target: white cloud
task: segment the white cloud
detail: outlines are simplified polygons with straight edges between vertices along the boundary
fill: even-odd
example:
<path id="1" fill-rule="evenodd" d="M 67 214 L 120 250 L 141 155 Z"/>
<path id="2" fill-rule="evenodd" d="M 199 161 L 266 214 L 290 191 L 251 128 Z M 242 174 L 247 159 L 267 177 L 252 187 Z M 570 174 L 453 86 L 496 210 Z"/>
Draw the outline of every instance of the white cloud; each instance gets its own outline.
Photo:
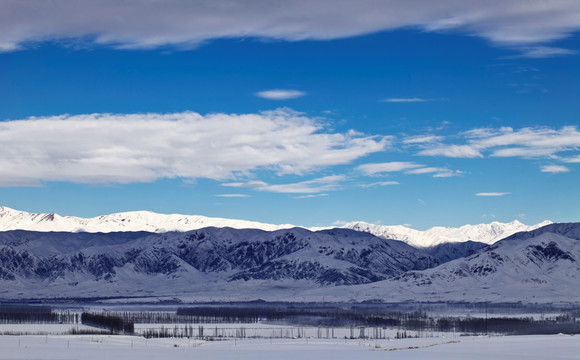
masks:
<path id="1" fill-rule="evenodd" d="M 205 116 L 191 112 L 167 114 L 107 114 L 67 115 L 0 122 L 0 142 L 2 146 L 0 157 L 0 186 L 37 185 L 44 181 L 62 181 L 80 183 L 121 183 L 148 182 L 163 178 L 180 178 L 187 180 L 202 178 L 221 180 L 247 175 L 256 170 L 269 170 L 279 175 L 290 174 L 301 174 L 329 166 L 346 164 L 372 153 L 383 151 L 390 142 L 386 137 L 366 136 L 355 132 L 331 133 L 313 119 L 287 109 L 254 114 L 210 114 Z"/>
<path id="2" fill-rule="evenodd" d="M 546 43 L 565 38 L 580 28 L 580 2 L 567 0 L 535 1 L 526 0 L 494 1 L 421 0 L 417 1 L 331 0 L 299 0 L 279 2 L 233 0 L 229 1 L 204 1 L 175 0 L 155 1 L 127 0 L 74 1 L 58 0 L 49 2 L 42 0 L 2 0 L 0 4 L 0 14 L 5 14 L 0 22 L 0 47 L 6 51 L 17 49 L 27 42 L 61 39 L 79 39 L 118 48 L 152 48 L 164 46 L 191 48 L 211 39 L 252 37 L 293 41 L 312 39 L 321 40 L 341 38 L 403 28 L 413 28 L 434 32 L 457 32 L 483 38 L 497 45 L 520 48 L 524 55 L 535 56 L 559 55 L 563 50 L 546 50 Z"/>
<path id="3" fill-rule="evenodd" d="M 374 176 L 379 174 L 395 172 L 404 172 L 404 174 L 433 174 L 432 176 L 436 178 L 458 176 L 463 173 L 457 170 L 453 171 L 447 168 L 435 167 L 430 167 L 412 162 L 389 162 L 385 163 L 372 163 L 360 165 L 356 168 L 358 171 L 368 176 Z M 389 183 L 388 185 L 393 185 L 393 183 Z M 386 185 L 389 182 L 385 182 Z"/>
<path id="4" fill-rule="evenodd" d="M 272 100 L 283 100 L 292 99 L 304 96 L 305 94 L 304 92 L 296 90 L 282 89 L 275 89 L 273 90 L 269 90 L 257 92 L 256 96 L 267 99 Z"/>
<path id="5" fill-rule="evenodd" d="M 441 169 L 442 171 L 437 173 L 432 176 L 435 178 L 445 178 L 459 176 L 464 173 L 463 172 L 458 170 L 453 171 L 446 169 Z"/>
<path id="6" fill-rule="evenodd" d="M 449 177 L 458 176 L 463 172 L 459 171 L 453 171 L 446 168 L 434 167 L 422 167 L 424 168 L 420 168 L 411 170 L 404 172 L 407 174 L 433 174 L 432 176 L 436 178 L 445 178 Z"/>
<path id="7" fill-rule="evenodd" d="M 506 148 L 494 150 L 491 154 L 491 156 L 496 157 L 523 157 L 527 158 L 534 157 L 546 157 L 552 155 L 556 150 L 552 148 L 544 148 L 522 147 L 509 147 L 511 148 Z"/>
<path id="8" fill-rule="evenodd" d="M 409 103 L 422 102 L 431 101 L 431 99 L 427 99 L 414 97 L 412 98 L 390 98 L 383 100 L 383 102 L 394 103 Z"/>
<path id="9" fill-rule="evenodd" d="M 287 184 L 270 184 L 260 181 L 239 182 L 225 183 L 221 186 L 232 187 L 236 187 L 253 188 L 260 191 L 279 193 L 308 194 L 315 194 L 323 192 L 339 190 L 340 183 L 347 179 L 346 177 L 341 175 L 333 175 L 311 180 Z"/>
<path id="10" fill-rule="evenodd" d="M 478 149 L 490 149 L 494 150 L 493 156 L 528 156 L 533 157 L 554 154 L 558 152 L 578 149 L 580 145 L 580 133 L 576 126 L 567 126 L 558 130 L 545 127 L 531 128 L 524 128 L 517 130 L 508 127 L 504 127 L 497 129 L 475 129 L 465 134 L 470 138 L 470 145 Z M 495 148 L 505 147 L 509 150 L 499 149 Z"/>
<path id="11" fill-rule="evenodd" d="M 244 194 L 243 194 L 217 194 L 216 197 L 233 198 L 246 198 L 251 196 Z"/>
<path id="12" fill-rule="evenodd" d="M 512 193 L 508 192 L 481 192 L 475 194 L 476 196 L 487 197 L 498 197 L 508 195 Z"/>
<path id="13" fill-rule="evenodd" d="M 564 162 L 571 163 L 580 163 L 580 155 L 578 155 L 570 158 L 566 158 L 562 159 Z"/>
<path id="14" fill-rule="evenodd" d="M 306 199 L 310 198 L 325 197 L 329 195 L 326 193 L 322 193 L 320 194 L 312 194 L 297 196 L 293 197 L 296 199 Z"/>
<path id="15" fill-rule="evenodd" d="M 542 166 L 541 169 L 542 172 L 553 173 L 559 173 L 568 172 L 571 170 L 570 169 L 564 166 L 558 165 L 545 165 L 547 166 Z"/>
<path id="16" fill-rule="evenodd" d="M 421 135 L 417 136 L 414 136 L 405 138 L 402 143 L 408 144 L 412 144 L 433 143 L 441 141 L 445 138 L 443 136 L 429 135 Z"/>
<path id="17" fill-rule="evenodd" d="M 384 163 L 374 163 L 364 164 L 357 167 L 358 170 L 366 175 L 373 175 L 381 173 L 398 172 L 416 168 L 423 167 L 423 165 L 417 164 L 413 162 L 388 162 Z"/>
<path id="18" fill-rule="evenodd" d="M 573 55 L 578 54 L 578 51 L 563 48 L 540 46 L 535 47 L 525 47 L 520 49 L 521 55 L 511 56 L 512 57 L 538 58 L 547 58 L 556 56 L 569 55 Z"/>
<path id="19" fill-rule="evenodd" d="M 382 182 L 376 182 L 368 184 L 361 184 L 360 187 L 364 188 L 377 187 L 390 186 L 399 184 L 399 182 L 395 181 L 384 181 Z"/>
<path id="20" fill-rule="evenodd" d="M 484 157 L 479 151 L 468 145 L 437 145 L 437 146 L 420 151 L 417 155 L 428 156 L 442 156 L 456 158 L 469 158 Z"/>
<path id="21" fill-rule="evenodd" d="M 436 167 L 422 167 L 424 168 L 419 168 L 411 170 L 404 172 L 407 174 L 424 174 L 440 172 L 444 171 L 445 169 L 440 168 Z"/>
<path id="22" fill-rule="evenodd" d="M 560 152 L 580 151 L 580 132 L 576 126 L 567 126 L 560 129 L 552 129 L 547 127 L 525 128 L 515 130 L 509 127 L 496 128 L 483 128 L 473 129 L 460 134 L 456 138 L 458 143 L 426 142 L 406 142 L 411 146 L 415 145 L 419 150 L 416 155 L 429 156 L 440 156 L 456 158 L 469 158 L 482 157 L 486 154 L 493 157 L 547 158 L 552 159 L 557 159 Z M 573 154 L 569 157 L 561 158 L 562 162 L 580 162 L 580 155 Z M 426 139 L 432 135 L 425 135 Z"/>

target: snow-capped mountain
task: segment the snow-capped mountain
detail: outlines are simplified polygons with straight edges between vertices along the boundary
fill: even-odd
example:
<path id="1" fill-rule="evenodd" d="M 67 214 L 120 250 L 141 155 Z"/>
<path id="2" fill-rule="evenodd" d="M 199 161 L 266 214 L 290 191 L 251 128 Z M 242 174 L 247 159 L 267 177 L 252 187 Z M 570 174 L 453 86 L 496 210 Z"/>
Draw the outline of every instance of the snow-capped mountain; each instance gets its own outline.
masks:
<path id="1" fill-rule="evenodd" d="M 476 251 L 471 255 L 441 264 L 423 250 L 418 250 L 400 241 L 382 239 L 370 234 L 346 229 L 332 229 L 313 232 L 303 228 L 284 229 L 271 232 L 253 229 L 207 228 L 186 232 L 148 233 L 144 232 L 94 233 L 76 233 L 9 231 L 0 233 L 0 299 L 127 297 L 149 298 L 166 297 L 200 301 L 253 299 L 306 301 L 311 300 L 350 301 L 376 300 L 391 301 L 472 301 L 577 302 L 580 297 L 580 223 L 548 225 L 532 231 L 517 233 L 492 245 L 467 243 L 466 251 Z"/>
<path id="2" fill-rule="evenodd" d="M 360 287 L 359 291 L 365 291 L 370 297 L 384 295 L 400 299 L 421 299 L 425 301 L 457 300 L 496 301 L 523 301 L 527 302 L 566 301 L 577 302 L 580 298 L 580 222 L 579 223 L 553 224 L 528 232 L 517 233 L 490 246 L 483 248 L 471 256 L 454 260 L 424 271 L 410 271 L 398 277 Z"/>
<path id="3" fill-rule="evenodd" d="M 453 243 L 470 241 L 488 244 L 492 244 L 502 239 L 518 232 L 529 231 L 539 228 L 552 223 L 551 221 L 544 221 L 536 225 L 528 226 L 516 220 L 508 223 L 493 222 L 489 224 L 469 225 L 465 225 L 457 228 L 447 227 L 434 227 L 424 231 L 415 230 L 401 225 L 390 226 L 386 225 L 374 225 L 359 221 L 345 224 L 343 227 L 359 231 L 367 232 L 382 238 L 399 240 L 418 248 L 427 248 L 439 245 L 445 243 Z"/>
<path id="4" fill-rule="evenodd" d="M 430 268 L 438 264 L 432 257 L 402 242 L 382 239 L 369 234 L 345 229 L 336 229 L 314 232 L 301 228 L 286 229 L 269 232 L 253 229 L 206 228 L 187 232 L 171 232 L 160 234 L 140 232 L 100 233 L 75 233 L 12 231 L 0 233 L 0 298 L 24 294 L 29 297 L 54 295 L 57 288 L 60 295 L 92 297 L 96 294 L 112 296 L 111 289 L 126 296 L 144 295 L 157 292 L 159 286 L 169 285 L 176 292 L 205 289 L 209 284 L 220 283 L 227 287 L 230 282 L 246 282 L 255 280 L 280 281 L 305 281 L 309 286 L 334 285 L 350 285 L 374 282 L 402 274 L 407 271 Z"/>
<path id="5" fill-rule="evenodd" d="M 84 218 L 69 216 L 62 216 L 53 213 L 47 214 L 30 213 L 16 210 L 5 207 L 0 207 L 0 231 L 15 230 L 24 230 L 45 232 L 50 231 L 75 232 L 98 232 L 143 231 L 160 233 L 172 231 L 187 231 L 209 227 L 229 227 L 239 229 L 250 228 L 271 231 L 296 227 L 288 224 L 275 225 L 243 220 L 235 220 L 195 215 L 186 215 L 172 214 L 168 215 L 145 211 L 140 211 L 117 213 L 90 218 Z"/>
<path id="6" fill-rule="evenodd" d="M 267 231 L 294 228 L 291 224 L 276 225 L 250 221 L 208 217 L 196 215 L 160 214 L 147 211 L 124 212 L 90 218 L 84 218 L 54 214 L 38 214 L 15 210 L 5 207 L 0 207 L 0 231 L 15 230 L 81 232 L 98 232 L 143 231 L 159 233 L 174 231 L 187 231 L 210 227 L 229 227 L 237 229 L 259 229 Z M 467 225 L 458 228 L 440 227 L 434 227 L 425 231 L 415 230 L 401 225 L 389 226 L 370 224 L 358 221 L 345 224 L 343 228 L 370 233 L 381 238 L 399 240 L 415 247 L 426 248 L 445 243 L 454 243 L 470 241 L 491 244 L 505 237 L 521 231 L 529 231 L 551 223 L 547 221 L 531 226 L 527 226 L 518 221 L 507 223 L 493 222 L 489 224 Z M 312 230 L 321 230 L 325 228 L 313 228 Z"/>

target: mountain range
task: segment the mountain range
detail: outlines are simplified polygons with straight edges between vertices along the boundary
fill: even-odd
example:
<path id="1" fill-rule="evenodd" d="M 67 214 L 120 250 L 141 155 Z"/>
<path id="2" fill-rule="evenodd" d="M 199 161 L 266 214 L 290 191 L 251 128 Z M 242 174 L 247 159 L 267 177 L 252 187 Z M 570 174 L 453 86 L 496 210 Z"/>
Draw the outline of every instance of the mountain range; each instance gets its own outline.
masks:
<path id="1" fill-rule="evenodd" d="M 402 241 L 375 236 L 369 232 L 343 228 L 315 230 L 296 227 L 269 231 L 260 229 L 237 229 L 230 227 L 208 227 L 187 231 L 149 232 L 145 231 L 95 232 L 70 232 L 14 230 L 0 231 L 0 299 L 95 298 L 130 298 L 137 302 L 168 298 L 186 301 L 222 301 L 262 299 L 273 300 L 317 301 L 323 299 L 342 301 L 380 300 L 385 301 L 475 301 L 578 302 L 580 298 L 580 223 L 550 224 L 528 231 L 518 232 L 498 241 L 486 236 L 491 245 L 470 240 L 440 243 L 429 247 L 414 247 Z M 57 216 L 12 212 L 3 208 L 2 224 L 15 224 L 15 218 L 22 224 L 63 224 Z M 126 223 L 135 226 L 137 219 L 146 219 L 149 224 L 159 223 L 158 216 L 149 212 L 149 217 L 142 217 L 132 216 L 110 215 L 118 221 L 100 218 L 102 224 Z M 495 229 L 496 235 L 500 230 L 492 224 L 479 229 Z M 177 215 L 158 215 L 163 220 Z M 472 234 L 482 234 L 471 227 L 461 227 L 473 230 Z M 86 221 L 83 226 L 88 226 L 95 218 Z"/>
<path id="2" fill-rule="evenodd" d="M 469 256 L 456 259 L 423 271 L 410 271 L 383 281 L 353 287 L 349 289 L 354 298 L 372 298 L 395 301 L 426 299 L 430 301 L 480 301 L 536 303 L 557 302 L 580 303 L 580 223 L 564 223 L 562 224 L 551 224 L 535 230 L 517 233 L 499 241 L 493 245 L 484 247 Z M 340 295 L 340 287 L 334 290 L 333 294 Z M 333 298 L 326 290 L 325 295 L 328 300 Z"/>
<path id="3" fill-rule="evenodd" d="M 410 270 L 426 269 L 438 265 L 438 261 L 427 254 L 400 241 L 381 239 L 370 234 L 346 229 L 323 230 L 314 232 L 301 228 L 286 229 L 269 232 L 255 229 L 210 228 L 184 232 L 169 232 L 161 234 L 142 232 L 95 233 L 39 232 L 16 230 L 0 232 L 0 280 L 11 285 L 0 289 L 0 298 L 25 293 L 31 296 L 48 296 L 58 289 L 57 293 L 72 296 L 94 296 L 115 290 L 117 294 L 142 296 L 156 292 L 158 280 L 173 287 L 203 288 L 209 284 L 239 282 L 251 282 L 255 280 L 282 281 L 303 280 L 315 286 L 355 285 L 374 282 L 402 274 Z"/>
<path id="4" fill-rule="evenodd" d="M 50 231 L 73 232 L 103 232 L 144 231 L 158 233 L 173 231 L 187 231 L 210 227 L 228 227 L 236 229 L 256 229 L 271 231 L 297 227 L 289 224 L 276 225 L 243 220 L 236 220 L 195 215 L 161 214 L 145 211 L 140 211 L 117 213 L 89 218 L 84 218 L 69 216 L 62 216 L 52 213 L 47 214 L 31 213 L 12 209 L 5 207 L 0 207 L 0 231 L 15 230 L 24 230 L 46 232 Z M 489 224 L 467 225 L 458 228 L 446 227 L 434 227 L 424 231 L 417 230 L 401 225 L 390 226 L 369 224 L 361 221 L 346 223 L 343 228 L 370 233 L 381 238 L 399 240 L 417 248 L 427 248 L 446 243 L 453 243 L 469 241 L 491 244 L 501 239 L 520 231 L 529 231 L 551 223 L 551 221 L 546 221 L 528 227 L 517 220 L 509 223 L 493 222 Z M 314 231 L 329 228 L 309 228 Z"/>

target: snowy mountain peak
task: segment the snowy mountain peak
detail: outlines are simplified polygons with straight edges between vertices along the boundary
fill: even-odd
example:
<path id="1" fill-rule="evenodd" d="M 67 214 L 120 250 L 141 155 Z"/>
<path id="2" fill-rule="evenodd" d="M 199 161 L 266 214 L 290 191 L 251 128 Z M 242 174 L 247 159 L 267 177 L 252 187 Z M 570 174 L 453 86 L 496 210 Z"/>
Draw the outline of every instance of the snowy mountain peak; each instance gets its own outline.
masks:
<path id="1" fill-rule="evenodd" d="M 194 230 L 206 227 L 230 227 L 239 229 L 250 228 L 270 231 L 296 227 L 290 224 L 274 225 L 250 221 L 208 217 L 197 215 L 159 214 L 148 211 L 138 211 L 117 213 L 89 218 L 84 218 L 69 216 L 62 216 L 52 213 L 48 214 L 30 213 L 16 210 L 5 207 L 0 207 L 0 231 L 14 230 L 47 231 L 82 232 L 95 232 L 144 231 L 160 233 L 171 231 L 185 231 Z"/>
<path id="2" fill-rule="evenodd" d="M 553 222 L 547 220 L 532 226 L 526 225 L 517 220 L 508 223 L 494 222 L 488 224 L 466 225 L 457 228 L 447 227 L 433 227 L 424 231 L 415 230 L 401 225 L 390 226 L 386 225 L 374 225 L 359 221 L 345 224 L 344 227 L 359 231 L 368 232 L 379 237 L 403 241 L 415 247 L 425 248 L 434 246 L 445 243 L 452 243 L 470 241 L 492 244 L 504 238 L 521 231 L 530 231 L 552 223 Z"/>
<path id="3" fill-rule="evenodd" d="M 0 210 L 0 231 L 15 230 L 81 232 L 92 232 L 144 231 L 159 233 L 171 231 L 186 231 L 195 230 L 206 227 L 229 227 L 237 229 L 258 229 L 268 231 L 292 228 L 296 226 L 288 224 L 276 225 L 250 221 L 208 217 L 197 215 L 160 214 L 149 211 L 137 211 L 116 213 L 89 218 L 84 218 L 69 216 L 61 216 L 54 213 L 46 214 L 25 212 L 2 206 Z M 458 228 L 444 227 L 434 227 L 422 232 L 402 225 L 384 226 L 358 221 L 345 224 L 343 228 L 370 233 L 381 238 L 399 240 L 412 246 L 421 248 L 430 247 L 445 243 L 452 243 L 472 241 L 490 244 L 518 232 L 532 230 L 552 223 L 548 220 L 530 227 L 516 220 L 509 223 L 493 222 L 489 224 L 465 225 Z M 325 228 L 313 228 L 312 230 L 321 230 Z"/>

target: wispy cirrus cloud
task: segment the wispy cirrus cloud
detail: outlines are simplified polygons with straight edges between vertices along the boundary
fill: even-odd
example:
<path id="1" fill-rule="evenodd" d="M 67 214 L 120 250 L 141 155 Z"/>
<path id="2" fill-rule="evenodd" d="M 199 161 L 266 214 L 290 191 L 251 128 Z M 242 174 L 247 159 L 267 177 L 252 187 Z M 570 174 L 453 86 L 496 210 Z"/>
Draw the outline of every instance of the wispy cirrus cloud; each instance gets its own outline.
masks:
<path id="1" fill-rule="evenodd" d="M 393 103 L 417 103 L 424 102 L 433 101 L 433 99 L 417 98 L 419 97 L 413 97 L 411 98 L 388 98 L 382 101 L 382 102 Z"/>
<path id="2" fill-rule="evenodd" d="M 277 184 L 269 184 L 263 181 L 232 182 L 222 184 L 222 186 L 244 188 L 251 188 L 256 190 L 277 193 L 300 194 L 314 194 L 338 190 L 342 181 L 346 180 L 346 176 L 340 175 L 333 175 L 295 183 Z"/>
<path id="3" fill-rule="evenodd" d="M 410 146 L 415 146 L 418 155 L 425 156 L 440 156 L 454 158 L 510 157 L 518 157 L 528 159 L 546 158 L 555 159 L 570 163 L 580 162 L 580 155 L 576 155 L 580 148 L 580 132 L 576 126 L 566 126 L 559 129 L 544 127 L 514 129 L 510 127 L 492 128 L 478 128 L 467 131 L 454 136 L 432 142 L 406 142 Z M 569 155 L 561 157 L 559 153 L 566 153 Z M 570 152 L 577 152 L 570 156 Z M 564 168 L 558 164 L 560 170 Z"/>
<path id="4" fill-rule="evenodd" d="M 272 90 L 268 90 L 257 92 L 255 95 L 259 97 L 271 100 L 285 100 L 297 98 L 306 95 L 306 93 L 298 90 L 282 89 L 276 89 Z"/>
<path id="5" fill-rule="evenodd" d="M 449 169 L 445 168 L 437 167 L 423 167 L 415 169 L 406 171 L 405 174 L 433 174 L 432 176 L 436 178 L 441 178 L 457 176 L 461 175 L 463 173 L 460 171 L 453 171 Z"/>
<path id="6" fill-rule="evenodd" d="M 569 172 L 570 170 L 569 168 L 564 166 L 558 165 L 545 165 L 547 166 L 542 166 L 541 169 L 542 172 L 551 173 L 560 173 Z"/>
<path id="7" fill-rule="evenodd" d="M 229 198 L 245 198 L 250 197 L 249 195 L 245 194 L 217 194 L 214 196 L 218 197 Z"/>
<path id="8" fill-rule="evenodd" d="M 0 50 L 11 51 L 25 47 L 27 43 L 51 40 L 72 39 L 122 49 L 147 49 L 168 46 L 189 49 L 213 39 L 234 38 L 260 38 L 290 41 L 335 39 L 404 28 L 413 28 L 429 32 L 454 32 L 483 38 L 498 46 L 513 48 L 528 57 L 542 57 L 563 55 L 568 49 L 550 48 L 547 43 L 565 38 L 580 28 L 580 22 L 577 15 L 580 11 L 580 2 L 567 0 L 535 1 L 526 0 L 496 1 L 460 1 L 450 0 L 386 1 L 360 0 L 355 2 L 346 0 L 300 0 L 270 3 L 236 0 L 225 2 L 206 2 L 183 0 L 149 1 L 131 0 L 72 1 L 58 0 L 48 2 L 41 0 L 5 0 L 0 2 Z"/>
<path id="9" fill-rule="evenodd" d="M 403 141 L 404 144 L 415 144 L 434 143 L 439 142 L 445 139 L 444 138 L 443 136 L 431 135 L 419 135 L 417 136 L 412 136 L 404 138 Z"/>
<path id="10" fill-rule="evenodd" d="M 400 183 L 396 181 L 383 181 L 379 182 L 375 182 L 367 184 L 364 184 L 358 185 L 363 188 L 380 187 L 396 185 L 399 185 Z"/>
<path id="11" fill-rule="evenodd" d="M 356 168 L 358 170 L 366 175 L 374 175 L 382 173 L 399 172 L 407 170 L 422 167 L 424 166 L 413 162 L 385 162 L 383 163 L 371 163 L 360 165 Z"/>
<path id="12" fill-rule="evenodd" d="M 526 128 L 515 130 L 510 127 L 504 127 L 497 129 L 488 128 L 476 129 L 466 132 L 463 134 L 468 140 L 469 145 L 476 149 L 491 151 L 491 156 L 508 157 L 513 156 L 524 157 L 528 156 L 533 157 L 549 155 L 564 151 L 574 150 L 580 148 L 580 133 L 576 126 L 567 126 L 560 129 L 554 129 L 546 127 Z"/>
<path id="13" fill-rule="evenodd" d="M 482 192 L 474 194 L 477 196 L 484 197 L 499 197 L 511 194 L 510 192 Z"/>
<path id="14" fill-rule="evenodd" d="M 575 155 L 577 156 L 569 157 L 570 158 L 566 157 L 561 159 L 563 161 L 567 163 L 580 163 L 580 155 Z"/>
<path id="15" fill-rule="evenodd" d="M 392 173 L 401 172 L 405 174 L 432 174 L 433 177 L 438 178 L 457 176 L 463 173 L 460 171 L 455 171 L 445 168 L 427 166 L 413 162 L 387 162 L 383 163 L 371 163 L 359 165 L 356 169 L 365 175 L 369 176 L 373 176 Z"/>
<path id="16" fill-rule="evenodd" d="M 532 58 L 548 58 L 557 56 L 570 55 L 574 55 L 578 54 L 578 51 L 569 49 L 555 47 L 541 46 L 537 46 L 533 47 L 523 47 L 520 49 L 521 53 L 517 55 L 509 56 L 513 58 L 515 57 Z"/>
<path id="17" fill-rule="evenodd" d="M 325 197 L 329 195 L 326 193 L 321 193 L 319 194 L 312 194 L 296 196 L 293 198 L 298 199 L 307 199 L 312 198 Z"/>
<path id="18" fill-rule="evenodd" d="M 244 176 L 258 170 L 268 170 L 279 176 L 287 174 L 299 175 L 331 166 L 347 164 L 372 153 L 383 151 L 390 144 L 387 137 L 364 135 L 353 131 L 342 133 L 329 132 L 315 120 L 287 108 L 253 114 L 214 114 L 202 115 L 192 112 L 164 114 L 155 113 L 141 114 L 97 114 L 50 116 L 0 122 L 0 139 L 3 149 L 0 159 L 0 186 L 37 185 L 46 181 L 59 181 L 91 184 L 148 182 L 166 178 L 196 179 L 201 178 L 221 180 Z"/>
<path id="19" fill-rule="evenodd" d="M 417 155 L 428 156 L 442 156 L 456 158 L 469 158 L 484 157 L 481 153 L 473 147 L 469 145 L 439 145 L 420 151 Z"/>

